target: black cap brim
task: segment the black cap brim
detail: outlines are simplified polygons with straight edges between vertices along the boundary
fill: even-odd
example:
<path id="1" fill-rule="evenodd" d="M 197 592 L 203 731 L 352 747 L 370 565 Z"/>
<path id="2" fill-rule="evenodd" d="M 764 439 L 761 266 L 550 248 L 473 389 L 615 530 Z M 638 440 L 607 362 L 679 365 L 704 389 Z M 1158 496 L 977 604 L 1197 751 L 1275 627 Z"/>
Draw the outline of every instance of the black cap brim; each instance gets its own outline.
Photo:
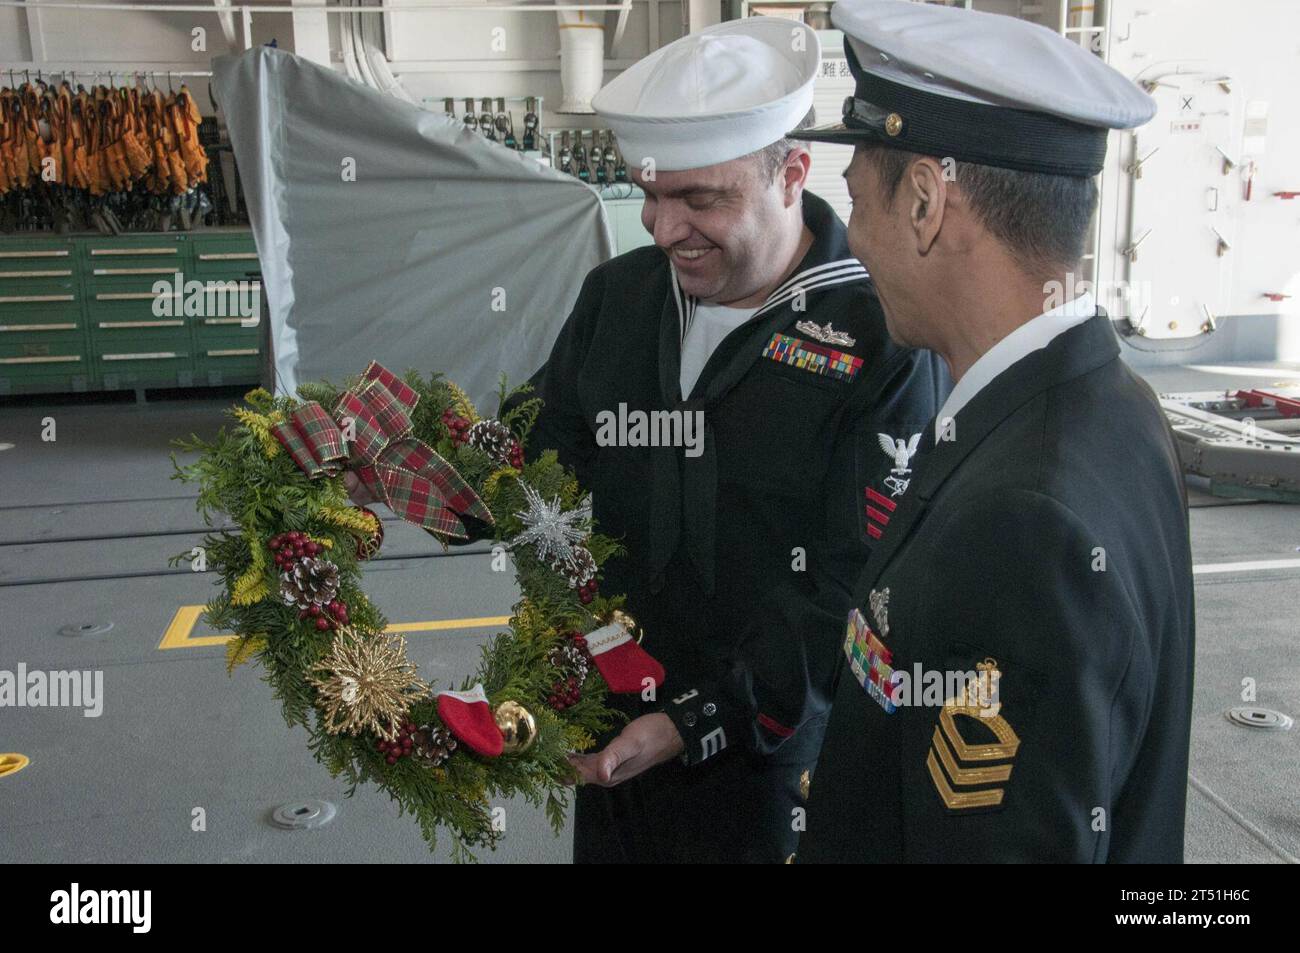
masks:
<path id="1" fill-rule="evenodd" d="M 873 141 L 886 141 L 873 130 L 847 126 L 842 122 L 823 126 L 797 130 L 786 133 L 786 137 L 795 140 L 847 144 L 852 145 L 860 142 Z"/>
<path id="2" fill-rule="evenodd" d="M 974 101 L 906 85 L 862 69 L 854 49 L 846 35 L 845 52 L 855 84 L 854 93 L 844 99 L 840 122 L 787 133 L 789 139 L 850 145 L 870 143 L 921 154 L 1022 171 L 1071 176 L 1093 176 L 1101 170 L 1104 161 L 1108 129 L 1067 119 L 1055 114 Z"/>

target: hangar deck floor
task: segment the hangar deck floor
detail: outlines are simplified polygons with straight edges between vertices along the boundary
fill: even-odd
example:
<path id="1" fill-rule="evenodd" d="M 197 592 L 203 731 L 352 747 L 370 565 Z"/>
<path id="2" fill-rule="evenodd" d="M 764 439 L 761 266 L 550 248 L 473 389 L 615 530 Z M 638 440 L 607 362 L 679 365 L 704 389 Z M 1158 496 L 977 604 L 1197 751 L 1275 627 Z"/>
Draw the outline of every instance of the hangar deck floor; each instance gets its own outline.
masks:
<path id="1" fill-rule="evenodd" d="M 225 397 L 150 402 L 14 401 L 1 410 L 0 495 L 0 670 L 103 670 L 106 700 L 101 718 L 84 718 L 80 709 L 6 708 L 0 715 L 0 751 L 27 754 L 29 766 L 0 780 L 0 821 L 6 861 L 425 862 L 431 857 L 412 822 L 371 789 L 349 798 L 308 755 L 301 732 L 286 729 L 269 691 L 249 668 L 225 677 L 222 639 L 194 620 L 192 610 L 210 597 L 211 577 L 167 566 L 167 558 L 196 544 L 203 532 L 189 489 L 169 480 L 168 441 L 177 435 L 214 430 L 229 399 Z M 1269 503 L 1228 503 L 1195 493 L 1191 520 L 1197 584 L 1198 647 L 1186 845 L 1189 862 L 1296 862 L 1300 855 L 1300 730 L 1271 731 L 1239 727 L 1225 718 L 1225 710 L 1242 704 L 1242 679 L 1254 678 L 1260 706 L 1300 716 L 1300 667 L 1295 596 L 1300 580 L 1300 507 Z M 395 623 L 426 623 L 408 634 L 411 654 L 427 677 L 444 682 L 470 671 L 489 628 L 465 623 L 507 615 L 515 594 L 509 574 L 494 573 L 482 548 L 444 556 L 430 550 L 426 535 L 390 519 L 384 550 L 368 575 L 368 590 Z M 567 861 L 571 855 L 567 837 L 551 837 L 539 812 L 519 804 L 508 808 L 506 842 L 484 861 Z M 1159 368 L 1147 375 L 1161 391 L 1214 389 L 1235 382 L 1300 382 L 1296 365 L 1244 365 L 1226 369 Z M 286 832 L 267 823 L 277 805 L 309 798 L 327 799 L 340 809 L 334 821 L 318 830 Z M 109 622 L 105 634 L 62 635 L 60 628 Z M 206 809 L 206 832 L 191 831 L 192 808 Z M 56 419 L 56 441 L 40 440 L 44 417 Z"/>

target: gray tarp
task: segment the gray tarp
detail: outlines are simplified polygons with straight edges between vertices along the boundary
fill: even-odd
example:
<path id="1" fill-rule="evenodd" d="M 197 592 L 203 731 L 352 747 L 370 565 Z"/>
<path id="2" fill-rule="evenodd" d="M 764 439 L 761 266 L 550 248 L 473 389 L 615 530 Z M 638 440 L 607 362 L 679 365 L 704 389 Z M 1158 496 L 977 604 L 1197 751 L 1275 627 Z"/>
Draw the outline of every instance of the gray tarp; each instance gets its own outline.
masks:
<path id="1" fill-rule="evenodd" d="M 399 372 L 409 367 L 446 372 L 491 414 L 496 403 L 486 400 L 503 371 L 518 383 L 542 365 L 588 271 L 613 253 L 602 203 L 590 187 L 466 130 L 460 123 L 393 98 L 284 51 L 264 47 L 214 60 L 214 91 L 227 123 L 249 208 L 262 269 L 279 390 L 291 391 L 302 382 L 360 372 L 371 358 Z M 350 159 L 356 181 L 346 180 Z"/>

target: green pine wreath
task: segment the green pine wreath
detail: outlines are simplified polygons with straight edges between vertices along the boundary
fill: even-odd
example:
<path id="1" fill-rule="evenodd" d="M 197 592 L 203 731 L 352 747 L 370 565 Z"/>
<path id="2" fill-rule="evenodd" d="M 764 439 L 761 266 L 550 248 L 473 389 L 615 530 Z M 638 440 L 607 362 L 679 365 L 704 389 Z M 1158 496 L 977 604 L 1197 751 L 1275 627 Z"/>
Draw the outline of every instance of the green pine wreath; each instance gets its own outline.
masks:
<path id="1" fill-rule="evenodd" d="M 248 661 L 260 663 L 289 725 L 306 728 L 312 753 L 334 776 L 348 778 L 350 796 L 361 783 L 374 783 L 416 819 L 431 850 L 442 827 L 454 834 L 453 858 L 473 860 L 472 847 L 496 847 L 502 834 L 492 802 L 518 796 L 543 809 L 558 834 L 575 777 L 566 754 L 586 749 L 620 717 L 605 705 L 608 688 L 586 652 L 582 635 L 618 617 L 624 600 L 598 593 L 599 566 L 621 551 L 617 542 L 591 530 L 587 495 L 551 450 L 525 464 L 522 449 L 542 405 L 526 386 L 510 391 L 502 378 L 497 419 L 482 420 L 463 391 L 437 373 L 426 379 L 410 370 L 401 380 L 415 396 L 409 435 L 435 450 L 491 512 L 476 533 L 509 545 L 522 598 L 513 608 L 509 631 L 497 633 L 483 648 L 479 669 L 454 689 L 463 691 L 480 682 L 503 730 L 505 752 L 487 758 L 458 743 L 441 720 L 433 687 L 421 682 L 400 637 L 385 632 L 388 620 L 362 589 L 362 565 L 382 541 L 382 525 L 373 513 L 350 502 L 341 471 L 307 475 L 275 430 L 312 402 L 334 409 L 346 391 L 323 382 L 301 386 L 297 398 L 253 390 L 227 414 L 235 421 L 208 442 L 194 435 L 174 445 L 199 457 L 184 467 L 173 458 L 174 478 L 198 485 L 197 507 L 209 527 L 224 513 L 238 528 L 213 530 L 204 539 L 207 565 L 220 576 L 221 591 L 207 604 L 203 618 L 214 629 L 235 634 L 227 645 L 227 672 Z M 585 536 L 568 548 L 529 543 L 528 513 L 539 500 Z M 444 546 L 456 534 L 430 531 Z M 349 380 L 346 393 L 366 384 L 362 377 Z"/>

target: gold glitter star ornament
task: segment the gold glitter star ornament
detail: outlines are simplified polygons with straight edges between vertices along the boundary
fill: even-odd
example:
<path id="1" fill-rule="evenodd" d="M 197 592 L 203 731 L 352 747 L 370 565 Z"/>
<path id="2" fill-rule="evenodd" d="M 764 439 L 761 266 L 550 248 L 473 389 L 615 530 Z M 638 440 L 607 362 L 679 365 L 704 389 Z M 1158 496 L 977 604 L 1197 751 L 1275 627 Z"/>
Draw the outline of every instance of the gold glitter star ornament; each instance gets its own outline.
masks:
<path id="1" fill-rule="evenodd" d="M 394 740 L 412 702 L 429 693 L 429 687 L 416 677 L 417 666 L 407 659 L 405 639 L 389 634 L 360 635 L 351 629 L 342 629 L 325 657 L 312 667 L 308 680 L 318 691 L 318 707 L 323 711 L 323 726 L 328 733 L 357 735 L 369 731 L 386 740 Z"/>

